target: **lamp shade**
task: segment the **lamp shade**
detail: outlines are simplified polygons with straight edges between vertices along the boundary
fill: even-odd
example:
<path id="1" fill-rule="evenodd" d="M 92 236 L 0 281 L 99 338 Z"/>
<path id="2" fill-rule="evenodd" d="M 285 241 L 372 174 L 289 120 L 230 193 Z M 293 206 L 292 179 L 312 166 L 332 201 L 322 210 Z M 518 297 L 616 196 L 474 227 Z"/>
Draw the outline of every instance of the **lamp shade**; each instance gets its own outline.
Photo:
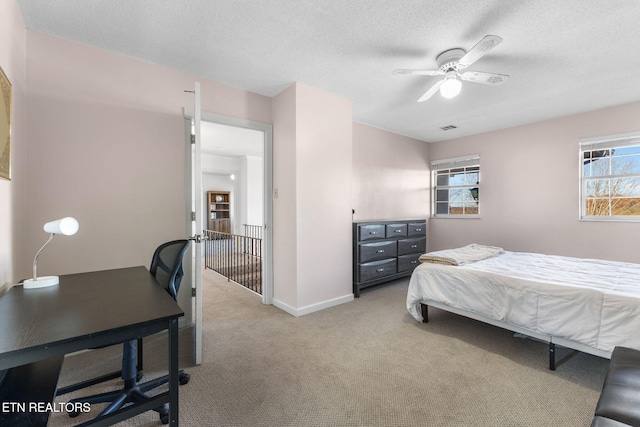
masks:
<path id="1" fill-rule="evenodd" d="M 42 251 L 52 240 L 56 234 L 61 234 L 69 236 L 75 234 L 79 228 L 79 223 L 74 217 L 66 217 L 46 223 L 43 228 L 45 232 L 50 233 L 50 237 L 35 255 L 33 263 L 33 278 L 24 280 L 23 285 L 23 289 L 30 289 L 43 288 L 53 286 L 59 283 L 59 276 L 37 276 L 37 260 L 39 255 Z"/>
<path id="2" fill-rule="evenodd" d="M 456 96 L 460 93 L 462 84 L 460 80 L 455 77 L 447 77 L 444 82 L 440 87 L 440 92 L 443 97 L 448 98 L 452 98 Z"/>
<path id="3" fill-rule="evenodd" d="M 75 218 L 71 217 L 67 217 L 49 222 L 44 225 L 44 231 L 48 233 L 57 234 L 63 234 L 68 236 L 73 235 L 78 231 L 79 227 L 79 223 Z"/>

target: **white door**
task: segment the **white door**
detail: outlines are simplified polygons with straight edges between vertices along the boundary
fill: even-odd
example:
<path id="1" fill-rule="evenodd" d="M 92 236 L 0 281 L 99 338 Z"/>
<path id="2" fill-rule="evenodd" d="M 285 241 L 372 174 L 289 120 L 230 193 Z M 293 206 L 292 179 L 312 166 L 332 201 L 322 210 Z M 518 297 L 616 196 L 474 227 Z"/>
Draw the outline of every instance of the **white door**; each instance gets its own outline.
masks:
<path id="1" fill-rule="evenodd" d="M 186 135 L 187 133 L 185 154 L 187 190 L 187 233 L 192 242 L 192 248 L 189 266 L 193 299 L 192 323 L 194 324 L 194 356 L 196 365 L 202 364 L 202 238 L 203 228 L 202 211 L 202 198 L 201 141 L 201 105 L 200 84 L 196 82 L 194 88 L 194 110 L 184 109 Z"/>

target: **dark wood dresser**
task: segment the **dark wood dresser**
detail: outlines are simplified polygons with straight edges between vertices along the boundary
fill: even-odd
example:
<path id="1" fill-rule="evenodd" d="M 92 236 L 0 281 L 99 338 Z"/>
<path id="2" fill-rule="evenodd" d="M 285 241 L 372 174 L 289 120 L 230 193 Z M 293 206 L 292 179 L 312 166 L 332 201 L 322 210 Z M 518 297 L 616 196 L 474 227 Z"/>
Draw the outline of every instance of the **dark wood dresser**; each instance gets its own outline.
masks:
<path id="1" fill-rule="evenodd" d="M 353 222 L 353 292 L 355 297 L 359 297 L 361 289 L 400 278 L 410 276 L 413 270 L 419 263 L 418 257 L 426 252 L 426 220 L 422 219 L 415 220 L 398 220 Z"/>

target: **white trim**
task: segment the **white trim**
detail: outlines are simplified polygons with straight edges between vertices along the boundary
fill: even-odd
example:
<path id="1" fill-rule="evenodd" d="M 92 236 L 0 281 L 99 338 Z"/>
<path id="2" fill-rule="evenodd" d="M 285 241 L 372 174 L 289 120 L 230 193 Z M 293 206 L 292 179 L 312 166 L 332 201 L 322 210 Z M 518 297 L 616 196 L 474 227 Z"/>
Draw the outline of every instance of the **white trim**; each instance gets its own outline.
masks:
<path id="1" fill-rule="evenodd" d="M 269 305 L 274 303 L 273 298 L 274 291 L 273 274 L 273 235 L 272 231 L 273 227 L 273 128 L 271 124 L 259 122 L 203 111 L 201 117 L 203 121 L 211 122 L 224 125 L 245 128 L 263 132 L 264 136 L 263 157 L 263 207 L 264 213 L 263 217 L 264 221 L 263 238 L 263 275 L 262 298 L 264 304 Z M 185 109 L 185 116 L 193 115 L 193 110 Z"/>
<path id="2" fill-rule="evenodd" d="M 631 215 L 613 215 L 591 216 L 586 216 L 586 199 L 585 190 L 586 182 L 590 180 L 602 179 L 631 178 L 637 178 L 639 174 L 612 174 L 584 176 L 585 164 L 584 153 L 587 152 L 601 150 L 612 150 L 616 148 L 620 148 L 634 146 L 640 146 L 640 131 L 589 138 L 583 138 L 579 140 L 579 169 L 579 221 L 610 222 L 640 222 L 640 217 Z M 612 153 L 608 153 L 606 157 L 613 159 Z"/>
<path id="3" fill-rule="evenodd" d="M 308 314 L 346 303 L 354 300 L 354 294 L 349 294 L 343 296 L 299 308 L 295 308 L 285 303 L 274 298 L 273 301 L 273 305 L 290 314 L 296 317 L 302 316 Z"/>
<path id="4" fill-rule="evenodd" d="M 431 218 L 479 218 L 479 200 L 476 200 L 478 209 L 478 213 L 469 215 L 461 214 L 437 213 L 437 204 L 438 206 L 437 193 L 438 190 L 448 190 L 454 188 L 471 188 L 475 187 L 480 188 L 480 154 L 474 154 L 466 156 L 437 160 L 431 161 L 431 179 L 432 183 L 431 192 L 432 197 L 431 210 Z M 438 185 L 438 173 L 442 171 L 449 173 L 453 169 L 459 168 L 464 168 L 466 173 L 466 168 L 478 168 L 478 183 L 475 185 Z"/>

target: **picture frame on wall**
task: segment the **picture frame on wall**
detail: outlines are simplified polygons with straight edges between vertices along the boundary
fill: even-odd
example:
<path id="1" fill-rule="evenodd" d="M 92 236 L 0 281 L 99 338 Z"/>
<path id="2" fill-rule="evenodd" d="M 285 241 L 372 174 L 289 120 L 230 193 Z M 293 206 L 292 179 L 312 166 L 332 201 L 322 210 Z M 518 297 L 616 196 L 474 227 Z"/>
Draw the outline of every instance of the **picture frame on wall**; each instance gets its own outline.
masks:
<path id="1" fill-rule="evenodd" d="M 2 95 L 0 105 L 0 178 L 11 180 L 11 116 L 12 94 L 12 87 L 8 78 L 0 66 L 0 90 Z"/>

